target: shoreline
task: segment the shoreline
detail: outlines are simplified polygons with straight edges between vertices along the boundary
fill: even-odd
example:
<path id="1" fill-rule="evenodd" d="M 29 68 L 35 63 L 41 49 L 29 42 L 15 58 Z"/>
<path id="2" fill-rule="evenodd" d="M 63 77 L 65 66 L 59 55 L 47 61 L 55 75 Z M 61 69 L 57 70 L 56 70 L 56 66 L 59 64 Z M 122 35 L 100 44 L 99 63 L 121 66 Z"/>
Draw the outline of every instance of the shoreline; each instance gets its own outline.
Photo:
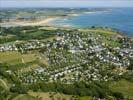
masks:
<path id="1" fill-rule="evenodd" d="M 30 21 L 17 20 L 13 20 L 8 22 L 4 22 L 0 23 L 0 26 L 5 27 L 9 27 L 24 26 L 61 26 L 59 25 L 55 24 L 54 21 L 59 19 L 62 20 L 67 19 L 72 17 L 76 17 L 84 14 L 90 14 L 98 12 L 102 12 L 100 11 L 87 11 L 89 12 L 78 13 L 74 13 L 66 15 L 68 16 L 63 17 L 63 16 L 49 17 L 45 19 L 38 20 L 32 21 L 28 20 Z M 69 27 L 72 27 L 72 25 L 68 24 L 67 25 L 63 25 L 62 27 L 67 27 L 65 26 Z"/>
<path id="2" fill-rule="evenodd" d="M 24 26 L 59 26 L 62 27 L 60 26 L 65 27 L 72 27 L 74 26 L 69 24 L 61 25 L 62 24 L 59 25 L 54 23 L 54 21 L 59 20 L 57 19 L 61 20 L 68 19 L 72 17 L 76 17 L 84 14 L 90 14 L 100 12 L 104 12 L 102 11 L 89 11 L 87 12 L 79 13 L 75 13 L 69 14 L 66 16 L 60 16 L 50 17 L 43 19 L 33 21 L 29 20 L 30 21 L 17 20 L 13 20 L 8 22 L 4 22 L 0 23 L 0 26 L 5 27 L 9 27 Z"/>
<path id="3" fill-rule="evenodd" d="M 33 22 L 29 21 L 14 21 L 2 23 L 0 23 L 0 26 L 5 27 L 12 27 L 15 26 L 13 27 L 18 26 L 47 26 L 47 25 L 51 26 L 51 22 L 60 18 L 61 17 L 52 17 L 54 18 L 51 17 L 49 18 L 48 18 L 40 20 L 32 21 Z"/>

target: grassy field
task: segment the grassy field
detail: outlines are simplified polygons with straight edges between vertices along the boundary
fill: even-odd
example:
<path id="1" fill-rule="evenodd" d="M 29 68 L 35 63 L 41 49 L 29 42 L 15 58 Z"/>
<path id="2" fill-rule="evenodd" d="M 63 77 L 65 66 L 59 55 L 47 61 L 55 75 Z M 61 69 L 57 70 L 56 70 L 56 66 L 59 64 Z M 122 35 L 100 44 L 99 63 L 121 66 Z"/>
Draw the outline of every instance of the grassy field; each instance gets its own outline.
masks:
<path id="1" fill-rule="evenodd" d="M 13 100 L 41 100 L 36 98 L 37 97 L 33 97 L 27 94 L 21 94 L 12 99 Z"/>
<path id="2" fill-rule="evenodd" d="M 41 99 L 42 100 L 70 100 L 75 97 L 71 96 L 73 95 L 67 95 L 59 93 L 55 93 L 51 92 L 53 93 L 50 93 L 46 92 L 48 93 L 40 92 L 30 92 L 32 91 L 28 92 L 28 94 L 34 97 L 37 97 Z"/>
<path id="3" fill-rule="evenodd" d="M 48 93 L 40 92 L 30 92 L 32 91 L 28 92 L 28 94 L 34 97 L 37 97 L 41 99 L 42 100 L 91 100 L 91 97 L 89 96 L 78 97 L 78 96 L 67 95 L 60 93 L 53 93 L 55 92 L 50 93 L 46 92 Z"/>
<path id="4" fill-rule="evenodd" d="M 79 31 L 83 32 L 87 32 L 100 33 L 110 35 L 114 35 L 118 33 L 113 31 L 114 30 L 108 29 L 97 28 L 95 29 L 79 29 Z"/>
<path id="5" fill-rule="evenodd" d="M 47 27 L 43 26 L 45 27 L 41 27 L 38 29 L 43 30 L 57 30 L 58 28 L 50 26 Z"/>
<path id="6" fill-rule="evenodd" d="M 113 91 L 120 92 L 125 95 L 125 96 L 130 98 L 133 99 L 133 83 L 123 79 L 124 80 L 121 80 L 117 82 L 113 82 L 110 86 L 110 87 L 112 90 Z"/>
<path id="7" fill-rule="evenodd" d="M 22 55 L 21 53 L 14 51 L 12 52 L 0 52 L 0 62 L 3 62 L 8 63 L 12 65 L 22 63 L 27 63 L 33 61 L 37 59 L 36 55 L 32 53 L 24 54 Z"/>
<path id="8" fill-rule="evenodd" d="M 91 100 L 91 97 L 89 96 L 82 96 L 84 97 L 79 97 L 78 100 Z"/>

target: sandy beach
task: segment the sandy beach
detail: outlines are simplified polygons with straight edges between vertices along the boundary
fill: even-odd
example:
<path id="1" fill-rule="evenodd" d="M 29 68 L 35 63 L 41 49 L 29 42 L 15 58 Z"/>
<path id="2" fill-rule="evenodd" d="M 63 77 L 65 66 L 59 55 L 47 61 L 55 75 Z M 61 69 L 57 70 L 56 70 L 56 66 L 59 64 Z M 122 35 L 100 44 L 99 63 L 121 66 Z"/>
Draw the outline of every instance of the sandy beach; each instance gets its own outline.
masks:
<path id="1" fill-rule="evenodd" d="M 51 22 L 57 19 L 58 18 L 48 18 L 40 21 L 27 23 L 22 24 L 24 23 L 21 24 L 20 22 L 20 25 L 30 26 L 34 26 L 43 25 L 41 26 L 45 25 L 49 25 L 50 23 Z"/>
<path id="2" fill-rule="evenodd" d="M 0 23 L 1 26 L 42 26 L 51 25 L 50 21 L 51 22 L 59 18 L 56 17 L 54 18 L 48 18 L 36 21 L 13 21 L 2 23 Z"/>

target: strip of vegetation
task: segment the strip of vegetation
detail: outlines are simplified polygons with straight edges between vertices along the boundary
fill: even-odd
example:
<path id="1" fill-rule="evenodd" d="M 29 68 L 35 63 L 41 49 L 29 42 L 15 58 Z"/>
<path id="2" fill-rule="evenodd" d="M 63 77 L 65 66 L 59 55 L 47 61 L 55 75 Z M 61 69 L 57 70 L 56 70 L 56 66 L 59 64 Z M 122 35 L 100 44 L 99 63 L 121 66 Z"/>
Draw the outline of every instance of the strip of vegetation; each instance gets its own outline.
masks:
<path id="1" fill-rule="evenodd" d="M 24 94 L 28 92 L 28 90 L 34 90 L 32 91 L 37 92 L 38 90 L 44 92 L 48 92 L 52 91 L 50 92 L 62 93 L 70 95 L 85 96 L 90 96 L 98 98 L 106 98 L 107 100 L 111 98 L 112 97 L 116 98 L 118 100 L 124 100 L 124 97 L 122 93 L 118 92 L 111 91 L 109 87 L 108 88 L 108 83 L 100 83 L 96 81 L 95 82 L 88 84 L 87 84 L 83 82 L 77 82 L 73 84 L 63 84 L 59 82 L 57 83 L 41 83 L 30 85 L 31 86 L 16 84 L 15 86 L 11 87 L 10 91 L 13 92 L 23 94 L 24 92 Z"/>
<path id="2" fill-rule="evenodd" d="M 43 29 L 42 31 L 42 29 L 38 29 L 39 27 L 40 26 L 36 27 L 38 26 L 33 27 L 29 26 L 30 27 L 9 27 L 11 28 L 0 27 L 0 32 L 1 36 L 2 36 L 4 37 L 0 38 L 0 44 L 8 42 L 11 42 L 17 40 L 24 40 L 39 39 L 44 39 L 49 38 L 55 36 L 55 32 L 56 34 L 57 30 L 47 30 Z M 10 36 L 13 35 L 12 37 Z"/>

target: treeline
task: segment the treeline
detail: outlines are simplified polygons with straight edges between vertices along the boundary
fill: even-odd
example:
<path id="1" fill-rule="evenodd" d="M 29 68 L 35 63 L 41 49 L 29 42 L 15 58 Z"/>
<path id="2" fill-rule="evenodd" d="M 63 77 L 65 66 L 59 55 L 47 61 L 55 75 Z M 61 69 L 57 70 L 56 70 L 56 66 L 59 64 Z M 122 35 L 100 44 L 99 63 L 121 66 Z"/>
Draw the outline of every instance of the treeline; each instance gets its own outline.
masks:
<path id="1" fill-rule="evenodd" d="M 26 86 L 28 85 L 23 85 L 17 84 L 14 86 L 12 86 L 10 90 L 11 92 L 20 93 L 20 94 L 24 93 L 24 94 L 28 92 L 28 90 L 33 90 L 35 92 L 39 91 L 46 92 L 51 92 L 62 93 L 70 95 L 85 96 L 90 96 L 98 98 L 103 98 L 110 99 L 108 98 L 113 97 L 117 99 L 118 100 L 124 100 L 124 98 L 123 94 L 119 93 L 120 92 L 115 92 L 111 91 L 106 83 L 101 83 L 97 82 L 89 83 L 89 84 L 82 82 L 77 82 L 73 84 L 63 84 L 59 82 L 55 83 L 47 83 L 41 82 L 43 83 L 34 84 L 30 85 Z"/>

